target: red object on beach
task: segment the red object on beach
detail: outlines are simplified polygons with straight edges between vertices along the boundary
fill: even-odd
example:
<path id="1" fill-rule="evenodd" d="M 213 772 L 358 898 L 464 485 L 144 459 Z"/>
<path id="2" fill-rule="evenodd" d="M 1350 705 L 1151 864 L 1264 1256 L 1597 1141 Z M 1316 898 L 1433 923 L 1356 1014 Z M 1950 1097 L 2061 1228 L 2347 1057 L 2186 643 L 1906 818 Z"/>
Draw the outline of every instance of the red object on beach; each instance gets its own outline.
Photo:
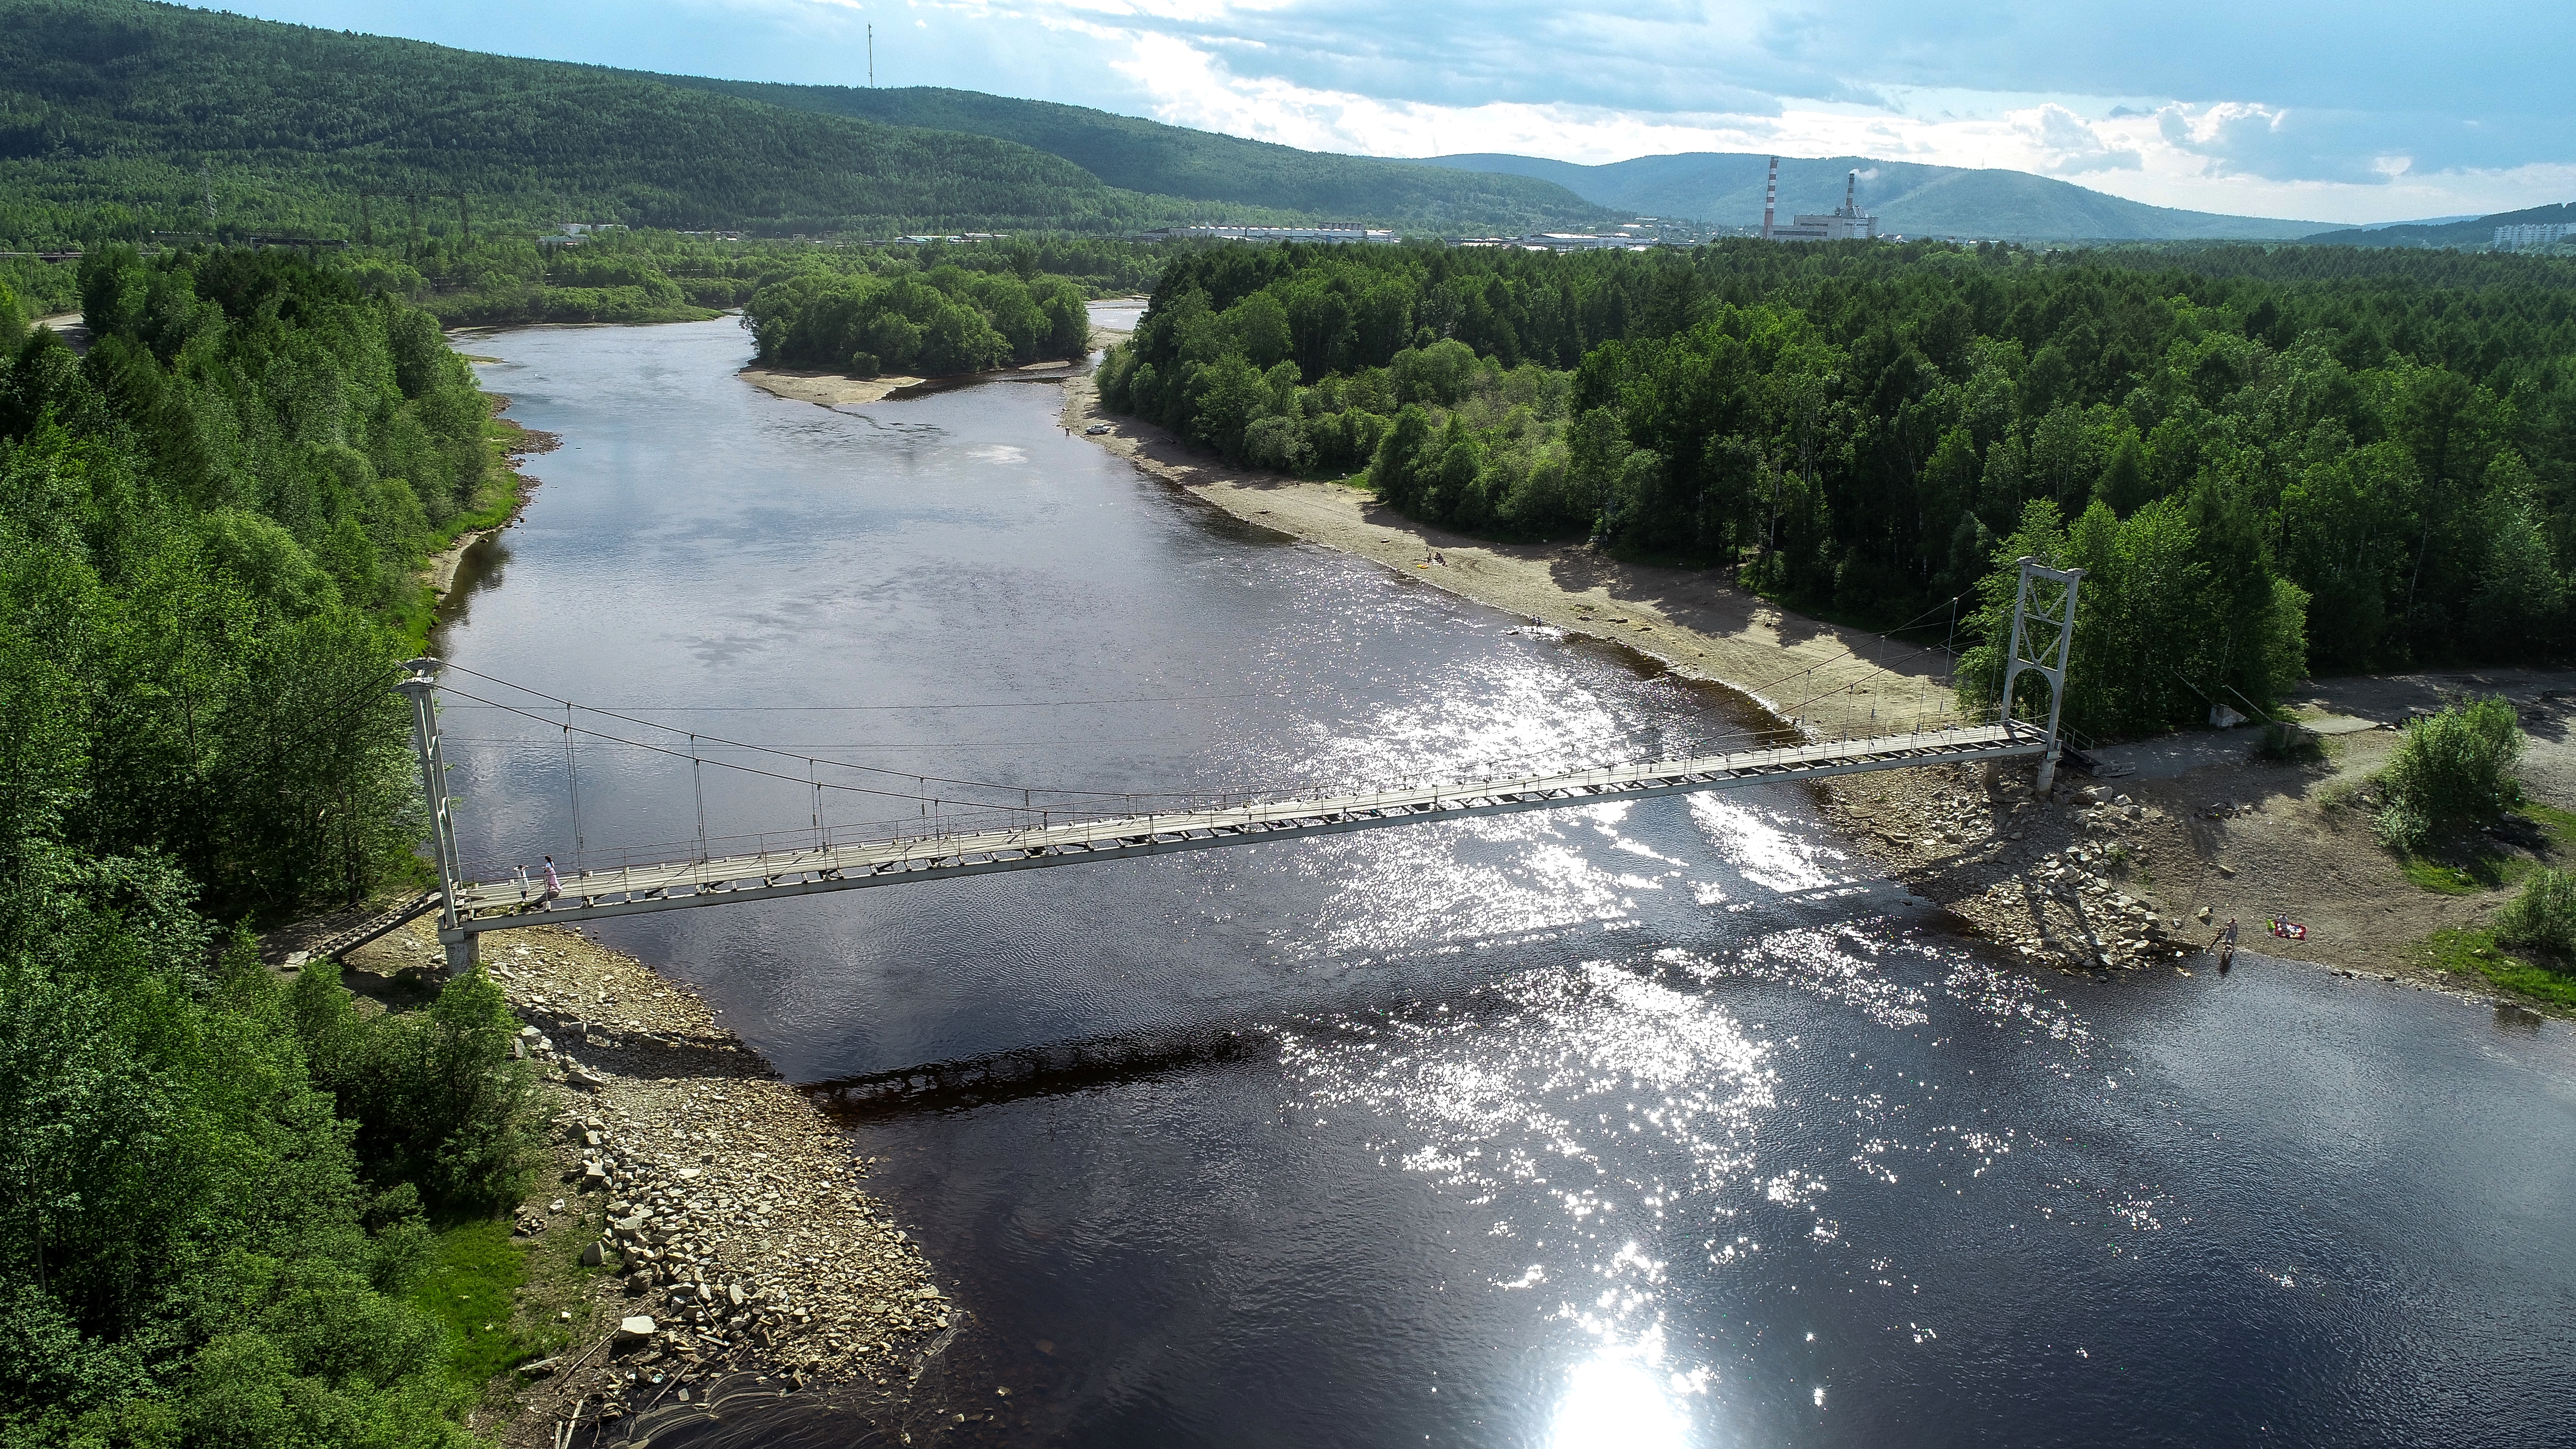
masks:
<path id="1" fill-rule="evenodd" d="M 2304 925 L 2279 918 L 2271 918 L 2270 923 L 2271 934 L 2278 937 L 2303 941 L 2307 936 L 2307 929 Z"/>

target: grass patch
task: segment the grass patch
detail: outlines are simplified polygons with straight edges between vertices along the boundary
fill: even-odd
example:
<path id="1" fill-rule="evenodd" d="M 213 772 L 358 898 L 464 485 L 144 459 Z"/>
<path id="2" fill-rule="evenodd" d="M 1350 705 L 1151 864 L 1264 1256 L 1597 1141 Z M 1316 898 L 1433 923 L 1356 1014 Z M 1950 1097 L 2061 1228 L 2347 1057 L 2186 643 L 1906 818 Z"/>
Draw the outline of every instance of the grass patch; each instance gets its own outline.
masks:
<path id="1" fill-rule="evenodd" d="M 2518 886 L 2547 862 L 2519 852 L 2492 849 L 2485 835 L 2457 827 L 2420 850 L 2399 856 L 2406 877 L 2420 888 L 2439 894 L 2463 896 Z M 2514 813 L 2527 821 L 2540 838 L 2535 847 L 2530 835 L 2520 835 L 2515 844 L 2536 848 L 2548 861 L 2562 859 L 2564 853 L 2576 848 L 2576 814 L 2536 803 L 2518 806 Z M 2516 831 L 2506 830 L 2509 839 Z"/>
<path id="2" fill-rule="evenodd" d="M 2517 812 L 2538 826 L 2550 839 L 2553 851 L 2576 850 L 2576 813 L 2537 803 L 2525 803 Z"/>
<path id="3" fill-rule="evenodd" d="M 2501 988 L 2561 1006 L 2576 1006 L 2576 977 L 2510 954 L 2500 945 L 2492 929 L 2451 928 L 2435 932 L 2413 949 L 2419 963 L 2445 971 L 2482 977 Z"/>
<path id="4" fill-rule="evenodd" d="M 2409 880 L 2420 888 L 2434 893 L 2453 896 L 2474 895 L 2502 884 L 2500 871 L 2478 869 L 2496 858 L 2488 857 L 2466 866 L 2432 860 L 2419 855 L 2409 855 L 2403 859 L 2403 870 Z"/>
<path id="5" fill-rule="evenodd" d="M 541 1352 L 547 1346 L 517 1323 L 518 1294 L 527 1277 L 526 1253 L 510 1238 L 510 1224 L 501 1218 L 459 1224 L 438 1234 L 439 1255 L 414 1292 L 414 1303 L 434 1316 L 448 1328 L 451 1374 L 464 1383 L 475 1386 L 512 1365 Z"/>
<path id="6" fill-rule="evenodd" d="M 460 1383 L 480 1387 L 518 1365 L 562 1352 L 570 1344 L 595 1336 L 605 1325 L 603 1311 L 591 1301 L 591 1283 L 611 1270 L 580 1266 L 579 1254 L 598 1232 L 604 1215 L 595 1201 L 573 1196 L 570 1213 L 555 1216 L 552 1226 L 531 1240 L 511 1237 L 511 1220 L 500 1218 L 462 1223 L 438 1234 L 439 1254 L 414 1291 L 413 1302 L 438 1319 L 448 1331 L 450 1372 Z"/>

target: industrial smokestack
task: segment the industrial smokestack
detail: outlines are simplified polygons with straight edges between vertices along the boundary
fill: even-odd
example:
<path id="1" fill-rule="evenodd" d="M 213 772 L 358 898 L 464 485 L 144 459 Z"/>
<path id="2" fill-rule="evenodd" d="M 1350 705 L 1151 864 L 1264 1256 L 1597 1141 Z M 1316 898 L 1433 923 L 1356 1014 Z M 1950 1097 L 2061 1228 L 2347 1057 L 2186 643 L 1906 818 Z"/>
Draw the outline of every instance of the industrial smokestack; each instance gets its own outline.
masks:
<path id="1" fill-rule="evenodd" d="M 1762 234 L 1763 239 L 1772 239 L 1774 214 L 1776 205 L 1777 167 L 1778 157 L 1770 156 Z"/>
<path id="2" fill-rule="evenodd" d="M 1846 198 L 1844 214 L 1848 216 L 1857 216 L 1856 197 L 1857 169 L 1848 172 Z"/>

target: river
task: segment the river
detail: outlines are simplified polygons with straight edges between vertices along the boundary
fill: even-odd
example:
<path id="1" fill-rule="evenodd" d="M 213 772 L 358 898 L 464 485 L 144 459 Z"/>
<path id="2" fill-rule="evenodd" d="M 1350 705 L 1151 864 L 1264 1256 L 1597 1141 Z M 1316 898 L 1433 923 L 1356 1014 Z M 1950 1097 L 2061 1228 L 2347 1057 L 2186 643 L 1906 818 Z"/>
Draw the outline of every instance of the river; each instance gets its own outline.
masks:
<path id="1" fill-rule="evenodd" d="M 1026 1081 L 851 1108 L 851 1142 L 972 1321 L 937 1372 L 950 1441 L 1099 1445 L 2544 1444 L 2576 1435 L 2576 1059 L 2566 1024 L 2248 955 L 2232 974 L 2160 972 L 2108 984 L 2013 967 L 1847 853 L 1795 786 L 626 918 L 601 934 L 695 987 L 791 1081 L 839 1083 L 930 1064 L 1044 1068 Z M 1058 428 L 1054 385 L 993 382 L 839 411 L 772 399 L 733 378 L 749 339 L 730 321 L 651 328 L 528 329 L 474 339 L 515 420 L 562 437 L 522 523 L 476 554 L 440 652 L 471 671 L 653 721 L 567 753 L 560 729 L 453 697 L 447 717 L 468 869 L 489 878 L 552 851 L 594 866 L 806 826 L 922 818 L 934 779 L 1113 792 L 1203 790 L 1667 756 L 1744 738 L 1759 722 L 1628 657 L 1221 516 Z M 811 1404 L 655 1442 L 847 1444 L 861 1431 Z M 814 755 L 828 792 L 699 760 L 798 771 L 720 740 Z M 462 674 L 450 683 L 551 719 L 543 703 Z"/>

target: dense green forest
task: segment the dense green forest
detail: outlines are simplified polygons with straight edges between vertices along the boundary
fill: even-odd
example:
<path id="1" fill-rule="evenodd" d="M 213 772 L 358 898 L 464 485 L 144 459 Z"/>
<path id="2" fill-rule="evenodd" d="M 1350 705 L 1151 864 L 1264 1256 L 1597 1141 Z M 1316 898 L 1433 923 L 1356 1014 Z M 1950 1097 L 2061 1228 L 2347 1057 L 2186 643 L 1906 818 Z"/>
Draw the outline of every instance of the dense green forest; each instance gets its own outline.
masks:
<path id="1" fill-rule="evenodd" d="M 359 235 L 362 191 L 464 192 L 469 215 L 435 195 L 423 201 L 433 230 L 577 220 L 883 236 L 941 228 L 1120 230 L 1182 218 L 1187 204 L 1115 189 L 1066 161 L 1010 142 L 795 111 L 586 66 L 530 61 L 127 0 L 7 0 L 0 4 L 0 245 L 131 238 L 144 229 L 205 231 L 211 189 L 217 229 Z M 373 203 L 377 228 L 408 227 L 408 204 L 388 196 Z"/>
<path id="2" fill-rule="evenodd" d="M 413 1445 L 469 1442 L 454 1420 L 473 1392 L 452 1367 L 450 1331 L 419 1297 L 446 1224 L 515 1205 L 536 1170 L 533 1084 L 506 1053 L 515 1024 L 498 989 L 476 972 L 449 985 L 427 1011 L 362 1016 L 328 962 L 281 979 L 224 923 L 351 899 L 409 871 L 418 818 L 401 703 L 388 689 L 418 616 L 423 551 L 493 502 L 486 405 L 427 314 L 276 253 L 197 252 L 152 259 L 115 247 L 86 259 L 79 287 L 95 341 L 85 358 L 19 323 L 14 298 L 0 298 L 0 960 L 0 1444 Z"/>
<path id="3" fill-rule="evenodd" d="M 1061 277 L 970 272 L 949 264 L 924 272 L 832 276 L 810 273 L 764 285 L 744 311 L 763 362 L 844 370 L 865 378 L 885 373 L 950 376 L 1045 359 L 1079 360 L 1088 354 L 1090 328 L 1083 289 Z"/>
<path id="4" fill-rule="evenodd" d="M 1586 229 L 1636 214 L 1594 204 L 1550 180 L 1437 165 L 1307 151 L 1268 142 L 1206 132 L 1081 107 L 933 87 L 871 88 L 796 85 L 664 76 L 669 82 L 795 109 L 1010 141 L 1063 158 L 1115 188 L 1222 204 L 1229 219 L 1248 207 L 1373 222 L 1438 233 Z"/>
<path id="5" fill-rule="evenodd" d="M 1239 462 L 1322 475 L 1352 472 L 1414 517 L 1509 539 L 1598 535 L 1639 555 L 1742 570 L 1745 581 L 1806 608 L 1892 625 L 1993 587 L 1997 560 L 2029 551 L 2091 567 L 2076 728 L 2091 734 L 2157 729 L 2243 696 L 2266 702 L 2300 674 L 2446 660 L 2554 658 L 2568 648 L 2568 573 L 2576 564 L 2576 266 L 2542 259 L 2227 247 L 2184 253 L 2037 253 L 2001 246 L 1846 244 L 1786 247 L 1746 240 L 1685 252 L 1550 255 L 1510 250 L 1235 248 L 1175 260 L 1137 332 L 1103 367 L 1103 402 L 1165 424 Z"/>
<path id="6" fill-rule="evenodd" d="M 1198 219 L 1216 198 L 1236 223 L 1291 223 L 1327 215 L 1430 228 L 1496 229 L 1595 220 L 1601 211 L 1549 183 L 1315 154 L 1067 108 L 954 92 L 869 92 L 735 85 L 506 57 L 131 0 L 0 0 L 0 247 L 142 239 L 143 232 L 286 233 L 358 238 L 367 224 L 361 192 L 423 193 L 424 226 L 438 236 L 582 220 L 677 228 L 874 237 L 962 230 L 1124 231 Z M 379 234 L 410 227 L 409 203 L 379 195 L 371 219 Z"/>
<path id="7" fill-rule="evenodd" d="M 918 273 L 964 273 L 1026 281 L 1046 275 L 1067 283 L 1081 296 L 1135 294 L 1149 287 L 1167 258 L 1206 244 L 1147 243 L 1072 234 L 1028 234 L 987 241 L 890 246 L 727 243 L 681 237 L 667 232 L 636 231 L 593 234 L 577 246 L 544 245 L 518 238 L 462 245 L 453 239 L 432 240 L 407 257 L 389 250 L 358 250 L 346 263 L 365 286 L 409 299 L 451 326 L 555 322 L 654 322 L 696 319 L 747 303 L 764 288 L 796 279 L 890 278 Z M 847 351 L 820 365 L 843 366 Z"/>

